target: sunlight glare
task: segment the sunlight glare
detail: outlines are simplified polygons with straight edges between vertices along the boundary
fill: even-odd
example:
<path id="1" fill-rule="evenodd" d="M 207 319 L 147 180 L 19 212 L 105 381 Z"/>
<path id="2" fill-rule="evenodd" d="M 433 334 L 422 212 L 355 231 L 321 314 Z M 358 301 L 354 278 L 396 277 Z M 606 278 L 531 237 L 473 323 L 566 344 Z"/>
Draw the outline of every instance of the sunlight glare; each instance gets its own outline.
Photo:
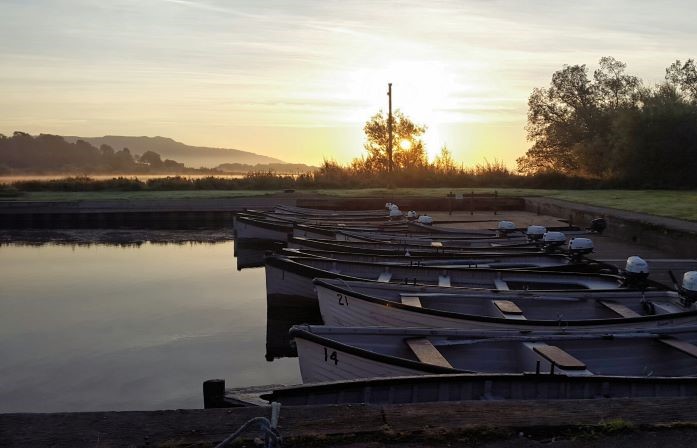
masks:
<path id="1" fill-rule="evenodd" d="M 399 143 L 400 148 L 403 150 L 407 150 L 411 148 L 411 146 L 412 146 L 410 141 L 406 139 L 402 139 Z"/>

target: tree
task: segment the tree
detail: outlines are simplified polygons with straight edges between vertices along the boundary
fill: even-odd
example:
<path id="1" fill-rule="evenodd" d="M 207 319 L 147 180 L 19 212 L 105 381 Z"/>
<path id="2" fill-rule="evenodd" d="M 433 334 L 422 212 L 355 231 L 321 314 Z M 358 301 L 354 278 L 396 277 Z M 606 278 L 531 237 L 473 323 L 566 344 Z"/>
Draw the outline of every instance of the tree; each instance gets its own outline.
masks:
<path id="1" fill-rule="evenodd" d="M 139 160 L 141 164 L 142 163 L 148 164 L 151 168 L 155 168 L 159 167 L 163 165 L 160 154 L 153 151 L 147 151 L 141 155 Z"/>
<path id="2" fill-rule="evenodd" d="M 425 126 L 416 124 L 398 110 L 393 113 L 393 165 L 395 169 L 412 168 L 426 165 L 427 159 L 424 145 L 421 136 L 427 131 Z M 388 128 L 387 117 L 381 110 L 366 122 L 364 129 L 367 141 L 364 146 L 368 154 L 364 165 L 372 172 L 384 172 L 389 170 L 388 143 Z"/>
<path id="3" fill-rule="evenodd" d="M 693 59 L 688 59 L 684 64 L 679 60 L 677 60 L 666 69 L 666 74 L 665 79 L 670 83 L 676 86 L 686 98 L 694 102 L 697 102 L 697 68 Z"/>
<path id="4" fill-rule="evenodd" d="M 524 173 L 551 171 L 595 177 L 607 177 L 610 168 L 608 154 L 612 145 L 612 118 L 620 110 L 637 108 L 641 84 L 639 78 L 625 74 L 626 64 L 611 57 L 603 57 L 591 80 L 585 65 L 566 66 L 553 74 L 550 88 L 534 88 L 528 102 L 528 112 L 527 137 L 533 144 L 523 157 L 518 159 L 518 170 Z"/>
<path id="5" fill-rule="evenodd" d="M 443 145 L 441 149 L 440 154 L 436 156 L 433 165 L 438 172 L 446 174 L 451 174 L 457 171 L 457 167 L 451 153 L 448 149 L 446 145 Z"/>

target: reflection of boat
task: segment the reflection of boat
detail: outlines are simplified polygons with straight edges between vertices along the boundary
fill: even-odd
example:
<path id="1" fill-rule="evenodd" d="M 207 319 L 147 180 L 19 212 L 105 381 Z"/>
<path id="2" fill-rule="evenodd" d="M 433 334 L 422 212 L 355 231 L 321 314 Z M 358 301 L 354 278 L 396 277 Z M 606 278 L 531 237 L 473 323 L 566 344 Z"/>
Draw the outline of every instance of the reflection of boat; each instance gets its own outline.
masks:
<path id="1" fill-rule="evenodd" d="M 336 278 L 346 280 L 368 280 L 386 283 L 406 283 L 459 287 L 510 290 L 563 290 L 586 289 L 617 289 L 632 286 L 625 277 L 607 274 L 585 274 L 561 272 L 547 272 L 535 270 L 515 270 L 474 268 L 407 266 L 356 262 L 308 257 L 294 257 L 272 256 L 265 260 L 267 294 L 295 296 L 316 300 L 316 294 L 312 282 L 314 278 Z M 639 280 L 642 287 L 657 289 L 667 289 L 664 285 L 648 280 Z"/>
<path id="2" fill-rule="evenodd" d="M 325 326 L 297 326 L 290 329 L 298 351 L 301 374 L 304 382 L 347 380 L 361 378 L 448 373 L 517 373 L 534 372 L 575 376 L 605 375 L 610 376 L 697 376 L 697 327 L 668 328 L 642 331 L 633 330 L 610 332 L 561 332 L 477 331 L 442 329 L 329 327 Z"/>
<path id="3" fill-rule="evenodd" d="M 287 405 L 364 404 L 398 404 L 478 400 L 535 400 L 637 398 L 697 397 L 697 383 L 694 378 L 609 376 L 567 376 L 547 372 L 538 374 L 447 374 L 360 379 L 354 380 L 326 382 L 276 388 L 270 392 L 261 394 L 262 399 Z"/>
<path id="4" fill-rule="evenodd" d="M 283 245 L 277 242 L 260 240 L 255 241 L 247 240 L 235 241 L 235 255 L 237 263 L 237 270 L 242 270 L 248 268 L 264 267 L 264 259 L 267 255 L 269 251 L 278 251 Z"/>
<path id="5" fill-rule="evenodd" d="M 324 324 L 332 326 L 370 326 L 448 328 L 492 330 L 497 329 L 553 330 L 561 327 L 579 330 L 664 327 L 678 325 L 697 324 L 697 308 L 693 302 L 672 291 L 650 291 L 644 292 L 620 290 L 608 291 L 584 291 L 548 292 L 463 290 L 454 293 L 451 288 L 383 284 L 375 282 L 352 282 L 341 280 L 315 279 L 319 305 Z"/>
<path id="6" fill-rule="evenodd" d="M 294 345 L 289 335 L 289 329 L 294 325 L 307 323 L 312 324 L 321 324 L 322 321 L 317 306 L 309 306 L 305 303 L 280 299 L 267 295 L 267 320 L 266 343 L 266 360 L 271 361 L 274 359 L 286 357 L 296 357 L 297 353 Z"/>

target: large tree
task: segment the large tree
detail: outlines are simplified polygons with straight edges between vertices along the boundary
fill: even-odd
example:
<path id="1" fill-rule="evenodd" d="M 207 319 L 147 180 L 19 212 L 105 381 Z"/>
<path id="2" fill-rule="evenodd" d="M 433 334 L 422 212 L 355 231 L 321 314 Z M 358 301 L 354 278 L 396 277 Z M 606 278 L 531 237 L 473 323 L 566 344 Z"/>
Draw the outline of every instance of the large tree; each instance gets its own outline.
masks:
<path id="1" fill-rule="evenodd" d="M 393 168 L 399 169 L 424 166 L 427 162 L 424 144 L 421 138 L 426 130 L 425 126 L 416 124 L 399 111 L 394 111 L 393 116 Z M 366 122 L 364 129 L 366 137 L 366 142 L 364 146 L 368 154 L 365 160 L 366 167 L 372 172 L 383 172 L 389 170 L 388 143 L 388 120 L 387 115 L 380 111 Z"/>
<path id="2" fill-rule="evenodd" d="M 609 57 L 603 57 L 591 80 L 586 65 L 566 66 L 554 73 L 549 88 L 535 88 L 528 101 L 528 112 L 527 137 L 533 144 L 525 155 L 517 160 L 519 172 L 528 173 L 555 171 L 570 174 L 600 177 L 607 175 L 609 168 L 607 155 L 611 144 L 611 117 L 619 110 L 636 108 L 640 89 L 640 79 L 625 73 L 626 64 Z"/>

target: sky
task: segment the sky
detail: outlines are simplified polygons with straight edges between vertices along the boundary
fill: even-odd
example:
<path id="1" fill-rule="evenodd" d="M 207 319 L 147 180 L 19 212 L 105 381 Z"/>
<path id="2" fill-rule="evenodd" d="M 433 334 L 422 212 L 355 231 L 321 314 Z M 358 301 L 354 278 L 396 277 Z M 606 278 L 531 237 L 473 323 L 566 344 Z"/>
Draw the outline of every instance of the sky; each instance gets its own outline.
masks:
<path id="1" fill-rule="evenodd" d="M 0 0 L 0 133 L 24 132 L 83 136 L 122 135 L 166 136 L 189 144 L 242 149 L 292 162 L 317 163 L 329 158 L 343 163 L 364 154 L 362 125 L 375 113 L 387 109 L 387 82 L 393 83 L 393 107 L 428 128 L 424 141 L 431 159 L 445 144 L 465 166 L 497 159 L 512 167 L 528 146 L 525 137 L 527 99 L 533 88 L 548 86 L 552 73 L 566 64 L 587 64 L 592 72 L 601 56 L 612 56 L 627 63 L 628 70 L 650 84 L 662 81 L 667 66 L 676 59 L 697 58 L 697 9 L 691 1 L 589 0 L 581 2 L 492 0 L 397 2 L 363 1 L 101 0 Z"/>

